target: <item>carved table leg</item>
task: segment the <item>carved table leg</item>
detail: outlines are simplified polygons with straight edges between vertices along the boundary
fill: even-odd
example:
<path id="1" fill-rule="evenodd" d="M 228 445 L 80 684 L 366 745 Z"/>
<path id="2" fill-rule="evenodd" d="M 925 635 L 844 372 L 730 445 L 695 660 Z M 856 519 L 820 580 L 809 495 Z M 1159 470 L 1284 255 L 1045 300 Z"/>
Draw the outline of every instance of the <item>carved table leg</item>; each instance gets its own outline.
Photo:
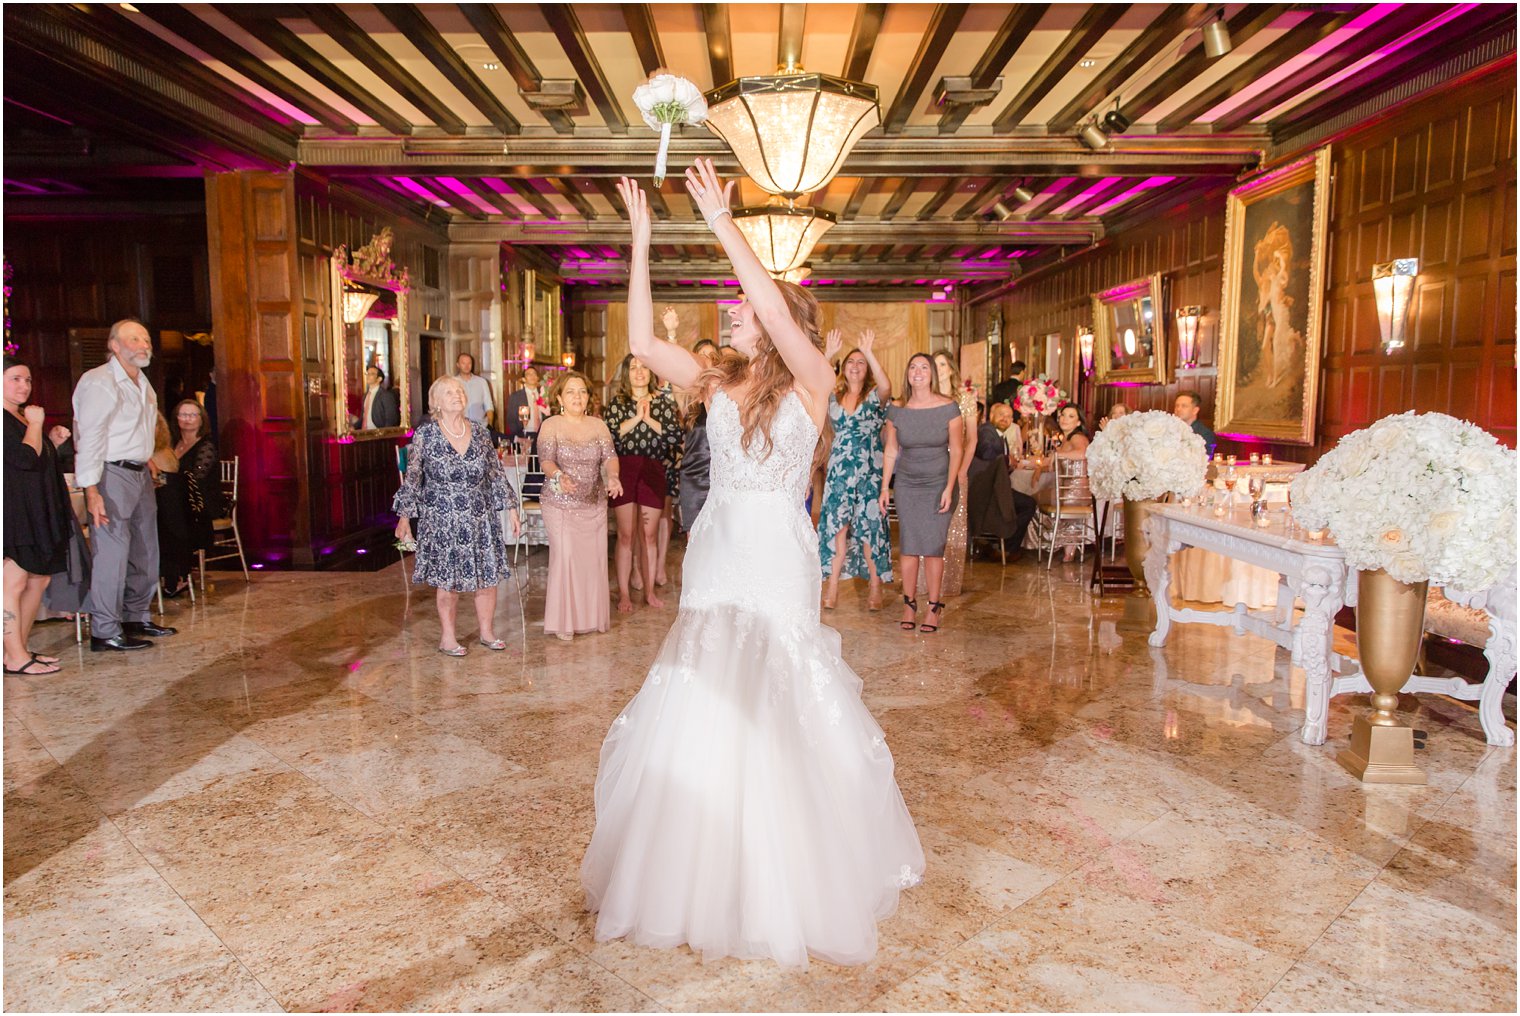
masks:
<path id="1" fill-rule="evenodd" d="M 1306 688 L 1306 715 L 1301 739 L 1307 744 L 1322 744 L 1326 741 L 1328 709 L 1332 680 L 1331 665 L 1334 617 L 1344 603 L 1347 579 L 1345 566 L 1324 561 L 1306 562 L 1298 593 L 1304 601 L 1306 609 L 1299 625 L 1295 644 L 1299 647 L 1298 662 L 1305 672 Z"/>
<path id="2" fill-rule="evenodd" d="M 1504 691 L 1516 673 L 1517 659 L 1516 625 L 1514 621 L 1499 617 L 1490 616 L 1490 635 L 1484 651 L 1490 666 L 1484 682 L 1480 698 L 1480 718 L 1488 744 L 1507 747 L 1516 744 L 1516 735 L 1506 724 L 1501 708 Z"/>
<path id="3" fill-rule="evenodd" d="M 1147 640 L 1152 647 L 1160 647 L 1164 645 L 1168 636 L 1172 618 L 1169 594 L 1171 554 L 1181 546 L 1171 540 L 1169 520 L 1152 513 L 1146 522 L 1149 544 L 1148 551 L 1143 566 L 1147 583 L 1151 589 L 1157 617 L 1156 627 Z"/>

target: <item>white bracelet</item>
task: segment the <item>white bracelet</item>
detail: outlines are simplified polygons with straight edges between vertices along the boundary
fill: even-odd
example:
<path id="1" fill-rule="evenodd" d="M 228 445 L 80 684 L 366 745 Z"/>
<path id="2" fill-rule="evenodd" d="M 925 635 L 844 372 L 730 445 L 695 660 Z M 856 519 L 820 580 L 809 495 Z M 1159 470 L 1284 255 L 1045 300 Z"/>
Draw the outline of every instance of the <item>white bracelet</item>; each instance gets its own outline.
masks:
<path id="1" fill-rule="evenodd" d="M 728 215 L 732 216 L 729 208 L 722 208 L 709 215 L 704 217 L 706 223 L 709 229 L 713 229 L 717 220 L 723 216 Z"/>

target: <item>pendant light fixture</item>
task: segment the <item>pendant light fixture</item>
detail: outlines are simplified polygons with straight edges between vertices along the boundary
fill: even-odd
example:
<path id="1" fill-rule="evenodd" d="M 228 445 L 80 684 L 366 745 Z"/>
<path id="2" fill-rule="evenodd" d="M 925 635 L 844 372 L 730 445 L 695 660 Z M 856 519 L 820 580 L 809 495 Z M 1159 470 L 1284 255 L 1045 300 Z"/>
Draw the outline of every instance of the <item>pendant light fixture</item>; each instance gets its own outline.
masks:
<path id="1" fill-rule="evenodd" d="M 801 268 L 823 234 L 835 224 L 836 217 L 827 210 L 797 205 L 789 201 L 764 206 L 735 209 L 732 213 L 733 219 L 767 271 L 776 276 Z"/>

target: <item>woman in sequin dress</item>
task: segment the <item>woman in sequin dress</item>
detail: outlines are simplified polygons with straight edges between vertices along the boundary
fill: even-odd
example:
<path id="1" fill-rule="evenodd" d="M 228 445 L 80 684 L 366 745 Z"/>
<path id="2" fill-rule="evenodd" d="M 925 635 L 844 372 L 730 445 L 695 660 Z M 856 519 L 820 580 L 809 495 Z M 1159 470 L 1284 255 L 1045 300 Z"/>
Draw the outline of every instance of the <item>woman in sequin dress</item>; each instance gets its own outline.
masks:
<path id="1" fill-rule="evenodd" d="M 460 658 L 467 652 L 457 639 L 455 625 L 459 593 L 473 592 L 481 646 L 498 652 L 507 647 L 493 632 L 498 586 L 509 575 L 500 513 L 507 511 L 514 536 L 519 528 L 518 502 L 484 423 L 469 421 L 464 414 L 468 396 L 461 382 L 450 375 L 434 382 L 429 392 L 430 419 L 416 428 L 409 450 L 407 473 L 393 501 L 393 511 L 400 517 L 394 533 L 400 541 L 413 539 L 412 519 L 417 519 L 414 583 L 434 585 L 441 630 L 439 653 Z"/>
<path id="2" fill-rule="evenodd" d="M 608 631 L 609 620 L 607 545 L 607 499 L 622 494 L 618 464 L 610 432 L 603 421 L 587 415 L 591 389 L 584 375 L 569 370 L 556 381 L 548 400 L 558 413 L 544 422 L 538 436 L 538 448 L 546 483 L 539 499 L 550 550 L 545 605 L 544 631 L 568 642 L 576 634 Z"/>
<path id="3" fill-rule="evenodd" d="M 822 606 L 831 609 L 837 604 L 839 578 L 869 578 L 868 610 L 879 610 L 882 605 L 882 583 L 892 581 L 891 549 L 886 517 L 879 502 L 883 460 L 881 430 L 891 392 L 890 382 L 873 354 L 874 330 L 863 331 L 859 346 L 845 357 L 828 411 L 834 434 L 829 458 L 818 526 L 821 569 L 827 577 Z"/>
<path id="4" fill-rule="evenodd" d="M 969 469 L 975 453 L 978 424 L 975 393 L 962 387 L 959 373 L 948 350 L 938 350 L 934 354 L 937 393 L 956 402 L 959 408 L 964 428 L 961 460 L 952 464 L 952 473 L 956 478 L 957 492 L 956 505 L 952 514 L 944 558 L 945 566 L 942 595 L 959 595 L 962 590 L 963 578 L 968 556 L 968 501 Z"/>

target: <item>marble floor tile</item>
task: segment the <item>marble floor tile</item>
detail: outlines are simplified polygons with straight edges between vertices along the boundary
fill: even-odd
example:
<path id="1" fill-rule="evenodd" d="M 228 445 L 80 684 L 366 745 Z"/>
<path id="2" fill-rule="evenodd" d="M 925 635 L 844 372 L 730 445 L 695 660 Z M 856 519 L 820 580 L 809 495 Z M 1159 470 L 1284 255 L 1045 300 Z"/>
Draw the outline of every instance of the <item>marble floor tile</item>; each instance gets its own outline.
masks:
<path id="1" fill-rule="evenodd" d="M 676 615 L 678 554 L 667 608 L 613 617 L 612 631 L 563 643 L 541 633 L 545 553 L 529 555 L 499 598 L 496 625 L 508 651 L 485 651 L 464 619 L 465 659 L 442 658 L 431 594 L 407 588 L 396 565 L 376 573 L 215 574 L 210 596 L 167 608 L 180 633 L 141 656 L 88 654 L 63 625 L 39 627 L 35 645 L 64 657 L 59 676 L 4 679 L 4 1002 L 9 1009 L 640 1011 L 1514 1009 L 1516 752 L 1487 747 L 1471 707 L 1433 696 L 1402 699 L 1403 716 L 1430 735 L 1419 759 L 1428 787 L 1364 787 L 1334 761 L 1366 696 L 1333 700 L 1326 745 L 1303 745 L 1304 676 L 1272 642 L 1200 625 L 1175 626 L 1166 648 L 1149 647 L 1153 605 L 1127 595 L 1093 596 L 1079 565 L 974 563 L 937 636 L 897 632 L 894 610 L 866 611 L 863 583 L 846 583 L 837 609 L 824 612 L 892 749 L 898 782 L 926 850 L 926 877 L 880 925 L 876 959 L 856 968 L 814 962 L 805 971 L 596 940 L 578 872 L 596 820 L 592 788 L 607 727 L 640 686 Z"/>

